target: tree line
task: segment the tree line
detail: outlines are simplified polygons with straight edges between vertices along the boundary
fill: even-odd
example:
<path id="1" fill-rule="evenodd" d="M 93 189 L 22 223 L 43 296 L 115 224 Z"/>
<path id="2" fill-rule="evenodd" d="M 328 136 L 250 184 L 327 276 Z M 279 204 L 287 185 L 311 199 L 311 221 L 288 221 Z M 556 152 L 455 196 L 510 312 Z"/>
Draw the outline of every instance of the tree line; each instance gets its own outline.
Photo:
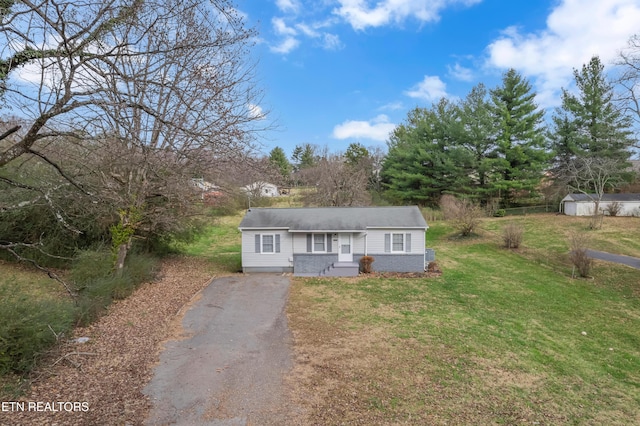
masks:
<path id="1" fill-rule="evenodd" d="M 634 36 L 620 56 L 619 67 L 621 74 L 615 82 L 609 79 L 599 58 L 595 56 L 579 69 L 574 69 L 575 92 L 562 88 L 560 105 L 546 121 L 547 112 L 538 106 L 531 83 L 513 68 L 505 72 L 498 87 L 489 90 L 483 83 L 477 85 L 461 100 L 441 99 L 430 107 L 415 107 L 389 136 L 386 153 L 353 142 L 344 153 L 328 154 L 328 149 L 309 144 L 298 145 L 293 149 L 290 161 L 282 148 L 276 147 L 269 153 L 268 163 L 276 172 L 273 178 L 284 184 L 304 184 L 316 187 L 320 194 L 308 202 L 325 205 L 354 205 L 370 203 L 372 197 L 385 202 L 434 206 L 446 194 L 465 198 L 484 206 L 503 208 L 558 199 L 569 191 L 596 193 L 598 199 L 603 194 L 635 179 L 629 163 L 633 150 L 638 147 L 634 126 L 640 118 L 637 95 L 640 41 Z"/>
<path id="2" fill-rule="evenodd" d="M 608 81 L 599 58 L 594 56 L 589 63 L 574 71 L 576 94 L 563 89 L 561 106 L 554 110 L 550 126 L 544 123 L 545 112 L 535 102 L 536 94 L 528 80 L 513 69 L 506 71 L 499 87 L 489 90 L 482 84 L 475 86 L 465 98 L 459 101 L 442 99 L 431 107 L 417 107 L 409 113 L 407 119 L 392 132 L 388 144 L 388 153 L 382 166 L 381 179 L 389 197 L 404 203 L 437 204 L 443 193 L 469 198 L 483 204 L 496 204 L 506 208 L 540 198 L 542 188 L 551 184 L 593 192 L 593 185 L 572 171 L 587 159 L 600 163 L 608 161 L 608 173 L 614 177 L 609 183 L 627 181 L 631 178 L 628 160 L 637 141 L 634 137 L 631 116 L 623 105 L 616 102 L 613 83 Z"/>

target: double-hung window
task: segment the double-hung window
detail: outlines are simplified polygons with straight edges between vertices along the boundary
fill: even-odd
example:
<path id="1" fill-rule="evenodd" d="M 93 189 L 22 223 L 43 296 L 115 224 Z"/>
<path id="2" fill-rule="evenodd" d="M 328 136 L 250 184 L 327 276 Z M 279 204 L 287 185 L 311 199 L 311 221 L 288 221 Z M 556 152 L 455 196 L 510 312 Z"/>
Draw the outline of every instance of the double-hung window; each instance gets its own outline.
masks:
<path id="1" fill-rule="evenodd" d="M 387 253 L 411 253 L 411 233 L 385 233 L 384 236 L 384 251 Z"/>
<path id="2" fill-rule="evenodd" d="M 275 252 L 274 235 L 270 235 L 266 234 L 267 235 L 262 235 L 262 253 L 273 253 Z"/>
<path id="3" fill-rule="evenodd" d="M 321 233 L 306 233 L 306 253 L 331 253 L 332 251 L 331 234 Z"/>
<path id="4" fill-rule="evenodd" d="M 404 246 L 404 239 L 405 235 L 401 233 L 393 233 L 392 236 L 392 244 L 391 251 L 394 252 L 403 252 L 405 251 Z"/>
<path id="5" fill-rule="evenodd" d="M 313 252 L 326 252 L 326 234 L 313 234 Z"/>
<path id="6" fill-rule="evenodd" d="M 276 253 L 280 252 L 280 234 L 255 234 L 255 249 L 256 253 L 269 254 Z"/>

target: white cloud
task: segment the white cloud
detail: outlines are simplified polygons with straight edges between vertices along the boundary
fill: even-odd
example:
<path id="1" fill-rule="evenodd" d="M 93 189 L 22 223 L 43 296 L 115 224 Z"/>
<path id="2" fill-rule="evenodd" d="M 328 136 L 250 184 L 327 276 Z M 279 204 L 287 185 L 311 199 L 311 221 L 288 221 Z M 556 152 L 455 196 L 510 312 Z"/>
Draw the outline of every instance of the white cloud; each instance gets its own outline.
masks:
<path id="1" fill-rule="evenodd" d="M 338 35 L 327 33 L 323 33 L 323 43 L 322 45 L 324 49 L 329 50 L 341 50 L 344 46 Z"/>
<path id="2" fill-rule="evenodd" d="M 395 111 L 404 109 L 405 107 L 402 102 L 398 101 L 394 102 L 392 102 L 384 105 L 378 108 L 379 111 Z"/>
<path id="3" fill-rule="evenodd" d="M 270 50 L 275 53 L 283 54 L 287 54 L 299 46 L 300 42 L 293 37 L 287 37 L 278 45 L 270 47 Z"/>
<path id="4" fill-rule="evenodd" d="M 299 46 L 300 42 L 296 37 L 298 35 L 298 31 L 294 28 L 287 25 L 283 18 L 279 18 L 273 17 L 272 23 L 275 33 L 284 37 L 278 45 L 269 47 L 272 52 L 280 54 L 287 54 Z"/>
<path id="5" fill-rule="evenodd" d="M 449 75 L 455 79 L 462 81 L 469 82 L 473 81 L 474 79 L 473 71 L 470 69 L 462 66 L 457 62 L 453 67 L 448 65 L 448 71 Z"/>
<path id="6" fill-rule="evenodd" d="M 572 82 L 573 68 L 579 68 L 590 60 L 591 56 L 598 55 L 604 64 L 611 63 L 626 44 L 629 37 L 638 31 L 638 22 L 640 22 L 640 5 L 638 0 L 562 0 L 547 18 L 545 30 L 535 33 L 522 34 L 518 28 L 512 27 L 505 29 L 502 36 L 488 46 L 488 65 L 504 69 L 514 68 L 535 79 L 538 95 L 538 102 L 544 106 L 558 105 L 558 93 L 561 87 L 566 87 Z"/>
<path id="7" fill-rule="evenodd" d="M 296 13 L 300 10 L 300 2 L 296 0 L 276 0 L 276 4 L 279 9 L 283 12 L 287 12 Z"/>
<path id="8" fill-rule="evenodd" d="M 432 102 L 448 96 L 445 83 L 437 76 L 425 76 L 422 82 L 417 84 L 410 90 L 405 92 L 406 95 L 410 97 Z"/>
<path id="9" fill-rule="evenodd" d="M 293 28 L 287 26 L 283 18 L 273 18 L 272 20 L 272 24 L 276 33 L 280 35 L 293 36 L 297 35 L 297 31 Z"/>
<path id="10" fill-rule="evenodd" d="M 413 18 L 423 22 L 433 22 L 439 20 L 440 16 L 440 11 L 450 5 L 459 4 L 470 6 L 479 2 L 482 0 L 382 0 L 378 2 L 371 8 L 368 0 L 338 0 L 341 6 L 334 9 L 333 13 L 341 17 L 345 20 L 356 30 L 363 30 L 369 27 L 377 27 L 393 23 L 400 23 L 409 18 Z"/>
<path id="11" fill-rule="evenodd" d="M 334 127 L 333 133 L 333 137 L 337 139 L 343 139 L 356 138 L 369 139 L 377 141 L 384 141 L 388 139 L 389 135 L 397 125 L 389 122 L 389 119 L 386 115 L 382 114 L 369 121 L 362 121 L 348 120 Z"/>
<path id="12" fill-rule="evenodd" d="M 250 118 L 252 118 L 262 120 L 266 118 L 266 116 L 263 110 L 259 105 L 253 104 L 249 104 L 248 106 L 248 110 Z"/>
<path id="13" fill-rule="evenodd" d="M 320 23 L 311 25 L 303 23 L 298 23 L 291 26 L 287 25 L 284 18 L 274 17 L 272 20 L 272 25 L 275 33 L 284 37 L 278 45 L 269 47 L 273 53 L 285 54 L 289 53 L 300 45 L 300 37 L 306 37 L 312 39 L 318 40 L 321 47 L 327 50 L 338 50 L 344 47 L 344 46 L 338 35 L 319 31 L 326 23 Z"/>
<path id="14" fill-rule="evenodd" d="M 298 29 L 304 34 L 309 37 L 315 38 L 320 36 L 320 33 L 310 26 L 306 24 L 302 23 L 296 25 L 297 30 Z"/>

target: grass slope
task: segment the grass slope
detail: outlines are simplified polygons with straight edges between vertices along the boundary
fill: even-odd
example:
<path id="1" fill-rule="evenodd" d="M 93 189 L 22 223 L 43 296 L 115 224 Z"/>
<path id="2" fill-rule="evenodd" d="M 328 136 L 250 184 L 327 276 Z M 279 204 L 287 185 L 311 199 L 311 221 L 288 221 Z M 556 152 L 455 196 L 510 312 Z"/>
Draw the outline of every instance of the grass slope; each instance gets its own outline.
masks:
<path id="1" fill-rule="evenodd" d="M 434 223 L 428 233 L 428 245 L 434 247 L 444 275 L 430 279 L 296 279 L 291 296 L 290 315 L 300 359 L 312 359 L 303 375 L 298 368 L 299 379 L 316 393 L 326 397 L 314 403 L 314 417 L 324 424 L 358 423 L 504 424 L 640 424 L 640 271 L 620 266 L 597 263 L 592 280 L 571 279 L 571 269 L 566 260 L 566 228 L 582 229 L 581 222 L 551 215 L 536 215 L 518 219 L 526 230 L 523 250 L 514 252 L 499 248 L 499 231 L 510 219 L 487 219 L 480 236 L 469 240 L 450 239 L 451 231 L 445 223 Z M 605 221 L 605 229 L 592 234 L 594 247 L 629 254 L 639 254 L 630 230 L 637 229 L 637 219 L 622 221 Z"/>

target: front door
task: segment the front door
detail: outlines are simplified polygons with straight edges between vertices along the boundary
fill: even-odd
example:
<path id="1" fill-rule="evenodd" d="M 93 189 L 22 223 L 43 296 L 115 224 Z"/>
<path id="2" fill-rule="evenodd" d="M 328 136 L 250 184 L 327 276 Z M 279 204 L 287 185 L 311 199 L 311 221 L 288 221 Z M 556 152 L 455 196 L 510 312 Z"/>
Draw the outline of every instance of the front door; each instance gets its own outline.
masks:
<path id="1" fill-rule="evenodd" d="M 339 253 L 338 262 L 353 262 L 352 243 L 352 238 L 351 233 L 341 233 L 339 236 Z"/>

